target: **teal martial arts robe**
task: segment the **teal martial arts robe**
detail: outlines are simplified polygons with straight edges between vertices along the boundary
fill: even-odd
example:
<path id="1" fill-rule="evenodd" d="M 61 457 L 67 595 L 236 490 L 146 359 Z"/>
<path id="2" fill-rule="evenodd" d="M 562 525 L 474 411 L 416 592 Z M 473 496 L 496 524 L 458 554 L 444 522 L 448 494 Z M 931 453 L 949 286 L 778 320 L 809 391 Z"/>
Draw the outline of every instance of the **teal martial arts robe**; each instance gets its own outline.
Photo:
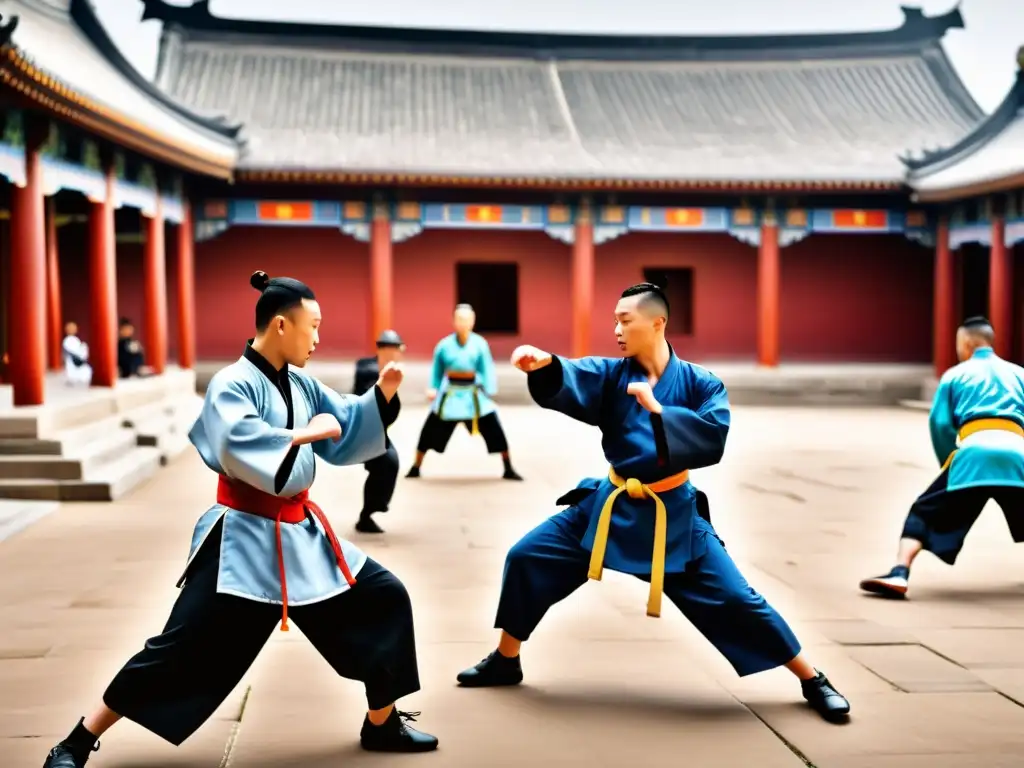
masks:
<path id="1" fill-rule="evenodd" d="M 270 378 L 260 370 L 262 358 L 249 345 L 244 356 L 215 375 L 208 386 L 201 414 L 188 435 L 208 468 L 273 496 L 291 497 L 311 487 L 316 473 L 315 456 L 335 465 L 361 464 L 385 453 L 385 429 L 374 387 L 359 397 L 338 394 L 304 372 L 286 368 L 288 403 Z M 189 565 L 217 523 L 223 521 L 218 592 L 257 601 L 280 604 L 282 597 L 274 521 L 215 503 L 198 521 L 193 534 Z M 310 515 L 303 523 L 281 525 L 283 557 L 288 566 L 288 604 L 294 607 L 325 600 L 350 589 L 321 524 Z M 293 447 L 290 429 L 303 428 L 316 413 L 333 413 L 343 429 L 340 441 L 325 440 Z M 367 555 L 349 541 L 340 540 L 342 553 L 353 576 L 365 564 Z M 292 411 L 294 423 L 288 423 Z"/>
<path id="2" fill-rule="evenodd" d="M 947 491 L 978 486 L 1003 486 L 1024 487 L 1024 439 L 1014 432 L 997 429 L 984 429 L 964 438 L 958 447 L 958 431 L 966 424 L 982 419 L 1002 419 L 1024 428 L 1024 369 L 997 356 L 992 348 L 986 347 L 975 351 L 971 358 L 948 370 L 941 378 L 934 397 L 929 419 L 931 439 L 937 459 L 941 465 L 953 454 L 948 470 Z"/>
<path id="3" fill-rule="evenodd" d="M 954 563 L 971 528 L 987 502 L 993 498 L 1003 510 L 1014 542 L 1024 542 L 1024 369 L 997 356 L 991 347 L 976 349 L 971 358 L 951 368 L 941 377 L 929 416 L 929 427 L 934 452 L 943 469 L 934 482 L 913 504 L 908 514 L 901 537 L 920 541 L 925 549 L 949 564 Z"/>
<path id="4" fill-rule="evenodd" d="M 465 344 L 460 344 L 457 334 L 453 333 L 438 342 L 434 350 L 430 387 L 438 392 L 431 409 L 442 421 L 467 421 L 487 416 L 497 409 L 491 399 L 497 392 L 497 375 L 488 343 L 483 337 L 475 333 L 469 333 Z M 473 375 L 471 381 L 453 380 L 447 376 L 450 372 Z"/>
<path id="5" fill-rule="evenodd" d="M 549 366 L 528 374 L 530 393 L 539 405 L 600 429 L 605 457 L 620 477 L 652 483 L 688 470 L 717 464 L 723 456 L 730 423 L 730 410 L 725 386 L 711 371 L 679 359 L 672 350 L 669 363 L 652 392 L 664 409 L 660 415 L 650 414 L 626 389 L 631 382 L 647 382 L 647 375 L 634 360 L 591 357 L 573 360 L 555 356 Z M 664 593 L 743 676 L 789 663 L 800 651 L 799 643 L 782 617 L 744 580 L 712 527 L 709 514 L 700 514 L 707 501 L 689 482 L 659 494 L 668 512 Z M 601 507 L 617 487 L 608 477 L 584 479 L 558 502 L 571 505 L 524 536 L 508 553 L 495 626 L 521 641 L 528 639 L 548 609 L 586 582 Z M 650 498 L 634 499 L 623 492 L 615 503 L 603 566 L 650 581 L 654 536 L 655 503 Z"/>

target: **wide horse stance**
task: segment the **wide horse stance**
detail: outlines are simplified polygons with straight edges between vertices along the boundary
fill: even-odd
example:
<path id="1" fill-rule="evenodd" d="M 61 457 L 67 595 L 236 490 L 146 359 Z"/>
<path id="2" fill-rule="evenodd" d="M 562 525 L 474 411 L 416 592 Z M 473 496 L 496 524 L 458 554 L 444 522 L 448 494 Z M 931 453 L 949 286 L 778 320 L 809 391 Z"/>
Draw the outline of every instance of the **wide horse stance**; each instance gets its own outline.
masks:
<path id="1" fill-rule="evenodd" d="M 611 468 L 605 478 L 587 478 L 557 502 L 570 506 L 525 535 L 507 554 L 495 626 L 502 631 L 497 650 L 456 678 L 465 687 L 516 685 L 523 679 L 519 646 L 529 638 L 549 608 L 591 579 L 600 579 L 604 566 L 650 582 L 647 615 L 659 617 L 663 592 L 743 676 L 785 665 L 801 680 L 804 699 L 827 720 L 845 719 L 850 703 L 802 655 L 798 641 L 782 617 L 746 582 L 711 525 L 706 497 L 689 482 L 689 470 L 718 464 L 722 457 L 731 420 L 725 385 L 707 370 L 679 359 L 663 336 L 669 305 L 658 285 L 642 284 L 625 290 L 616 308 L 616 336 L 625 357 L 565 359 L 525 345 L 513 352 L 512 363 L 527 374 L 530 393 L 539 405 L 601 429 L 603 450 Z"/>

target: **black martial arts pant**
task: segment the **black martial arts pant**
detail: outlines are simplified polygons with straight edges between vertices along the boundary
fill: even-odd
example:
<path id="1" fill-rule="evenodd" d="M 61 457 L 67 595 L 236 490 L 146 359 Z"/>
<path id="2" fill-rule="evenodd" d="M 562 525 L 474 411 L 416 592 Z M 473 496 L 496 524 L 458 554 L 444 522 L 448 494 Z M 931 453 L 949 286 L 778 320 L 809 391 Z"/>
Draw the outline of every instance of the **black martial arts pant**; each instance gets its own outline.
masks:
<path id="1" fill-rule="evenodd" d="M 461 423 L 468 430 L 472 430 L 472 420 L 454 421 L 448 421 L 440 419 L 435 412 L 430 412 L 421 431 L 417 447 L 417 451 L 424 453 L 432 450 L 439 453 L 443 453 L 456 427 Z M 506 437 L 496 411 L 478 418 L 478 429 L 484 440 L 489 454 L 508 452 L 508 445 Z"/>
<path id="2" fill-rule="evenodd" d="M 663 591 L 697 629 L 724 655 L 741 677 L 775 668 L 792 661 L 801 652 L 801 646 L 788 624 L 766 600 L 747 583 L 708 520 L 698 516 L 694 522 L 694 558 L 682 573 L 666 573 Z M 512 547 L 507 556 L 495 626 L 520 641 L 527 641 L 548 610 L 587 582 L 591 553 L 583 548 L 581 541 L 587 530 L 589 518 L 573 507 L 550 518 L 528 533 Z M 638 575 L 640 579 L 649 583 L 650 575 Z"/>
<path id="3" fill-rule="evenodd" d="M 108 687 L 102 700 L 110 709 L 177 746 L 187 739 L 212 715 L 241 680 L 281 620 L 281 606 L 217 593 L 221 528 L 219 523 L 193 562 L 186 581 L 161 634 L 146 641 L 144 648 L 127 662 Z M 411 604 L 406 588 L 396 576 L 370 558 L 356 576 L 356 584 L 348 591 L 318 603 L 289 607 L 289 616 L 339 676 L 364 682 L 369 709 L 381 709 L 420 689 Z"/>
<path id="4" fill-rule="evenodd" d="M 388 511 L 390 502 L 395 490 L 400 464 L 399 456 L 394 445 L 389 443 L 387 450 L 384 454 L 365 463 L 364 466 L 368 473 L 363 490 L 363 510 L 365 514 Z"/>
<path id="5" fill-rule="evenodd" d="M 1024 488 L 1009 486 L 980 486 L 951 490 L 947 488 L 949 473 L 947 469 L 942 471 L 933 483 L 911 506 L 900 537 L 921 542 L 923 549 L 932 553 L 947 564 L 954 564 L 974 523 L 989 500 L 995 500 L 1004 512 L 1013 541 L 1017 543 L 1024 542 Z"/>

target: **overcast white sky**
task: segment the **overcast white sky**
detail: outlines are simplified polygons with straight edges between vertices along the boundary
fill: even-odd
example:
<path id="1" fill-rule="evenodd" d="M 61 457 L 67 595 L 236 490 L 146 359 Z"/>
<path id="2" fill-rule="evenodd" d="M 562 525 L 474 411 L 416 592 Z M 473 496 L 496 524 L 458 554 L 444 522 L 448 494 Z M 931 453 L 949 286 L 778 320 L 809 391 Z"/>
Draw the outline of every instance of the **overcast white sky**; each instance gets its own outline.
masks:
<path id="1" fill-rule="evenodd" d="M 211 0 L 211 12 L 226 17 L 400 26 L 549 31 L 704 34 L 865 31 L 895 27 L 902 19 L 900 4 L 919 6 L 930 16 L 951 9 L 957 0 L 483 0 L 288 0 Z M 967 30 L 951 30 L 943 43 L 959 74 L 982 108 L 990 112 L 1002 99 L 1015 77 L 1017 49 L 1024 44 L 1024 0 L 961 0 Z M 160 26 L 158 22 L 139 23 L 143 4 L 137 0 L 91 0 L 103 22 L 126 56 L 148 77 L 153 75 Z M 174 5 L 190 5 L 192 0 L 171 0 Z"/>

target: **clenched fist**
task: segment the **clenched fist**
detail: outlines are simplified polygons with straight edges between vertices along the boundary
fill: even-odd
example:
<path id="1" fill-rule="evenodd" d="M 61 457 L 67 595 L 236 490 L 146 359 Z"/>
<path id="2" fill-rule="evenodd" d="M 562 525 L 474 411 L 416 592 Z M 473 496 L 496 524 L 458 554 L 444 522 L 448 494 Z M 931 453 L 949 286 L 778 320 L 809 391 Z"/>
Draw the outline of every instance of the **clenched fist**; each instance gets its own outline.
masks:
<path id="1" fill-rule="evenodd" d="M 552 362 L 552 355 L 533 346 L 527 345 L 521 345 L 514 350 L 511 356 L 511 363 L 518 369 L 527 373 L 538 370 L 548 365 Z"/>
<path id="2" fill-rule="evenodd" d="M 662 411 L 662 406 L 655 398 L 650 384 L 646 382 L 632 382 L 627 387 L 627 393 L 635 397 L 642 407 L 650 412 L 660 414 Z"/>
<path id="3" fill-rule="evenodd" d="M 388 401 L 390 401 L 397 391 L 404 377 L 404 373 L 401 364 L 394 362 L 388 362 L 380 372 L 377 384 Z"/>

